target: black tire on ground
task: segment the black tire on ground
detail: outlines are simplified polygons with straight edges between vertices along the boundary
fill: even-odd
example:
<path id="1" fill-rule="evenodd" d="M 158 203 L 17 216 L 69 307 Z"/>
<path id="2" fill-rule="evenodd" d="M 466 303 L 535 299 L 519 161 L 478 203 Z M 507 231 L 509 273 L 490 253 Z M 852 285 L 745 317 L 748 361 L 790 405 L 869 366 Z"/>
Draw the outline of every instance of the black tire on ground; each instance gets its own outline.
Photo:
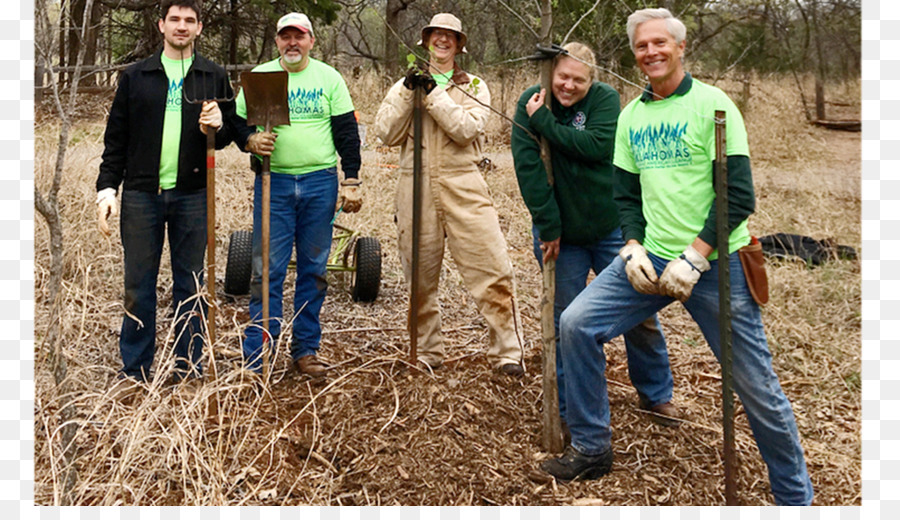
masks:
<path id="1" fill-rule="evenodd" d="M 252 232 L 247 230 L 239 230 L 233 232 L 230 237 L 225 275 L 224 292 L 231 295 L 244 295 L 249 294 L 252 268 Z"/>
<path id="2" fill-rule="evenodd" d="M 354 269 L 351 287 L 351 296 L 354 301 L 371 302 L 377 298 L 380 285 L 381 273 L 381 247 L 376 237 L 360 237 L 356 242 L 354 256 Z"/>

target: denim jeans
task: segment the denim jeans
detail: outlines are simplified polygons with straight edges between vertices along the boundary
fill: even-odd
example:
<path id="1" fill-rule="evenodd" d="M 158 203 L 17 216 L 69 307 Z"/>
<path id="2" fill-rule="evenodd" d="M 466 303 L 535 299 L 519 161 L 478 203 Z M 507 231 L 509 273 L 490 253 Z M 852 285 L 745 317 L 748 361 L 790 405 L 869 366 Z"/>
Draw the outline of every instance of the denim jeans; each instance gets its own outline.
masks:
<path id="1" fill-rule="evenodd" d="M 572 437 L 572 445 L 582 454 L 593 455 L 605 451 L 611 445 L 609 407 L 604 370 L 603 344 L 674 301 L 671 297 L 642 294 L 633 289 L 626 276 L 623 261 L 617 257 L 570 305 L 561 315 L 561 349 L 564 368 L 567 374 L 568 423 Z M 734 389 L 742 402 L 760 452 L 767 465 L 772 492 L 778 505 L 809 505 L 814 497 L 793 412 L 774 372 L 759 308 L 750 295 L 738 255 L 734 253 L 730 257 Z M 710 270 L 702 275 L 684 306 L 698 325 L 716 357 L 721 358 L 718 319 L 718 261 L 712 261 Z M 650 258 L 657 272 L 662 273 L 668 261 L 650 254 Z"/>
<path id="2" fill-rule="evenodd" d="M 561 243 L 559 254 L 556 260 L 556 289 L 554 303 L 554 322 L 557 341 L 557 380 L 560 416 L 566 420 L 566 402 L 564 370 L 559 352 L 559 331 L 560 315 L 585 287 L 590 269 L 599 274 L 618 256 L 618 252 L 624 245 L 620 229 L 616 230 L 590 246 L 579 246 Z M 630 378 L 642 404 L 652 406 L 672 401 L 673 382 L 665 340 L 655 314 L 624 333 Z M 537 228 L 533 228 L 534 254 L 542 269 L 543 264 Z"/>
<path id="3" fill-rule="evenodd" d="M 123 362 L 122 372 L 127 376 L 142 380 L 148 380 L 155 350 L 156 312 L 157 298 L 156 287 L 164 239 L 167 232 L 170 247 L 173 282 L 173 306 L 176 318 L 175 343 L 176 369 L 183 375 L 194 369 L 197 376 L 202 370 L 200 363 L 203 341 L 202 315 L 206 314 L 205 301 L 199 298 L 187 301 L 198 292 L 195 276 L 202 285 L 206 239 L 206 190 L 183 191 L 173 189 L 163 191 L 158 194 L 132 190 L 122 190 L 121 234 L 124 251 L 125 313 L 122 326 L 119 346 Z"/>
<path id="4" fill-rule="evenodd" d="M 292 251 L 296 245 L 296 282 L 294 300 L 294 316 L 289 320 L 292 326 L 291 358 L 295 360 L 318 351 L 321 335 L 319 315 L 327 290 L 326 269 L 332 236 L 332 225 L 338 190 L 336 167 L 298 175 L 271 172 L 269 286 L 269 329 L 273 348 L 280 333 L 283 310 L 283 287 Z M 261 176 L 256 176 L 254 191 L 251 294 L 249 307 L 253 325 L 247 328 L 242 350 L 248 368 L 257 371 L 261 370 L 263 336 L 261 327 L 262 321 L 262 239 L 261 235 L 262 197 Z"/>

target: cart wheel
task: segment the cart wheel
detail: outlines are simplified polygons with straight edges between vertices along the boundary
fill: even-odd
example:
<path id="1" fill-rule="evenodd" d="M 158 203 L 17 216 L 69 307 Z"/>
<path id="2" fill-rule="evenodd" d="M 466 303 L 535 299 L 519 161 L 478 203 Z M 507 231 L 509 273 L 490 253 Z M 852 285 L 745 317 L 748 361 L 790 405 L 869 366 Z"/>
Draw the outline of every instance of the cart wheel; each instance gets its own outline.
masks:
<path id="1" fill-rule="evenodd" d="M 360 237 L 355 245 L 353 278 L 351 288 L 351 296 L 354 301 L 371 302 L 377 298 L 380 285 L 381 273 L 381 249 L 378 240 L 374 237 Z"/>
<path id="2" fill-rule="evenodd" d="M 225 275 L 224 289 L 225 293 L 233 295 L 243 295 L 249 293 L 252 268 L 252 232 L 245 230 L 233 231 L 230 237 Z"/>

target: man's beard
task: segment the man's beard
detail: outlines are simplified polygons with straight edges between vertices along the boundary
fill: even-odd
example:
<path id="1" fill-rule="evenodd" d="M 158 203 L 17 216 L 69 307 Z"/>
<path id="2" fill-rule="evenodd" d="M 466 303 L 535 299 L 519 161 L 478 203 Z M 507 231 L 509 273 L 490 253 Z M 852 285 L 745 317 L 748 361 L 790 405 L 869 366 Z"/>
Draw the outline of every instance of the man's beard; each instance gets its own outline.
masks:
<path id="1" fill-rule="evenodd" d="M 304 58 L 304 54 L 303 56 L 302 52 L 295 56 L 291 55 L 290 57 L 286 52 L 282 57 L 285 62 L 289 64 L 295 64 L 300 63 Z"/>

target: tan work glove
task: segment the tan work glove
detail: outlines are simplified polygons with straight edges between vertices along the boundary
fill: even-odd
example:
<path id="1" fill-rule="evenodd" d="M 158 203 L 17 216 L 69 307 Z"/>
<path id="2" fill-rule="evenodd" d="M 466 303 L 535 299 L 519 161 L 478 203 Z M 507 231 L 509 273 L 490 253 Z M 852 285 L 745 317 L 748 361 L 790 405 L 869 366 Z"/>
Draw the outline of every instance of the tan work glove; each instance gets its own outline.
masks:
<path id="1" fill-rule="evenodd" d="M 209 126 L 217 130 L 221 128 L 223 123 L 222 114 L 216 101 L 204 101 L 199 119 L 200 131 L 205 135 L 207 135 Z"/>
<path id="2" fill-rule="evenodd" d="M 277 134 L 266 132 L 258 132 L 251 135 L 248 140 L 245 147 L 248 151 L 257 155 L 266 156 L 270 156 L 274 150 Z"/>
<path id="3" fill-rule="evenodd" d="M 636 291 L 643 294 L 659 294 L 659 289 L 657 284 L 658 280 L 656 273 L 651 261 L 648 256 L 645 248 L 640 243 L 632 243 L 626 245 L 620 250 L 619 255 L 625 262 L 626 275 L 629 281 Z"/>
<path id="4" fill-rule="evenodd" d="M 659 279 L 660 294 L 672 297 L 684 302 L 689 298 L 695 285 L 703 273 L 710 269 L 710 262 L 691 245 L 676 259 L 669 262 Z"/>
<path id="5" fill-rule="evenodd" d="M 358 212 L 362 205 L 361 181 L 356 178 L 347 178 L 341 182 L 339 201 L 339 205 L 345 212 L 352 213 Z"/>
<path id="6" fill-rule="evenodd" d="M 96 201 L 98 206 L 97 207 L 98 221 L 99 229 L 107 236 L 111 235 L 111 231 L 108 222 L 108 217 L 115 217 L 118 212 L 116 197 L 116 190 L 113 188 L 106 188 L 98 192 Z"/>

